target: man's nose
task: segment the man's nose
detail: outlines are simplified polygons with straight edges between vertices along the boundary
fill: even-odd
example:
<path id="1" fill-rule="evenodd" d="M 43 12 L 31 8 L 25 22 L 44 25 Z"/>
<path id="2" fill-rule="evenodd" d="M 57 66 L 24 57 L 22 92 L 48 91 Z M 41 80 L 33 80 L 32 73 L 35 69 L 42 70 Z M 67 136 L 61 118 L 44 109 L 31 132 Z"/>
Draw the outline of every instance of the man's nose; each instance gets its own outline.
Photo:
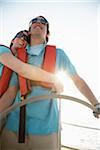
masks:
<path id="1" fill-rule="evenodd" d="M 36 22 L 36 25 L 40 25 L 41 24 L 40 20 L 39 22 Z"/>

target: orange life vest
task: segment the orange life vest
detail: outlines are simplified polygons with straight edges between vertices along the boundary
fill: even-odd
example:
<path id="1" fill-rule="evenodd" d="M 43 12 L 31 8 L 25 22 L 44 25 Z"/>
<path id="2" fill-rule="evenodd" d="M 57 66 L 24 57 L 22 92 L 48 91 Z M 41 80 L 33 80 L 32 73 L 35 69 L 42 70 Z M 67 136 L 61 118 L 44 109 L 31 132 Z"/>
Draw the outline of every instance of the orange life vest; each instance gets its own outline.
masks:
<path id="1" fill-rule="evenodd" d="M 45 49 L 44 60 L 43 59 L 42 69 L 44 69 L 46 71 L 53 73 L 55 72 L 56 56 L 56 47 L 51 45 L 47 45 Z M 0 96 L 2 96 L 7 89 L 8 88 L 10 79 L 12 74 L 12 70 L 5 66 L 4 67 L 2 73 L 2 75 L 0 79 Z M 30 85 L 29 87 L 30 83 L 29 80 L 28 80 L 23 77 L 19 75 L 19 80 L 21 95 L 24 96 L 30 91 Z M 19 48 L 18 51 L 18 58 L 24 62 L 27 62 L 28 57 L 27 56 L 26 49 L 24 48 Z M 43 87 L 49 88 L 53 86 L 53 84 L 44 82 L 36 82 L 41 86 L 45 86 Z"/>
<path id="2" fill-rule="evenodd" d="M 4 66 L 2 70 L 2 74 L 0 78 L 0 97 L 4 94 L 7 89 L 8 88 L 10 79 L 12 74 L 12 70 L 5 66 Z M 0 45 L 1 46 L 3 46 L 8 48 L 10 48 L 4 45 Z M 13 54 L 13 53 L 12 52 L 12 54 Z"/>

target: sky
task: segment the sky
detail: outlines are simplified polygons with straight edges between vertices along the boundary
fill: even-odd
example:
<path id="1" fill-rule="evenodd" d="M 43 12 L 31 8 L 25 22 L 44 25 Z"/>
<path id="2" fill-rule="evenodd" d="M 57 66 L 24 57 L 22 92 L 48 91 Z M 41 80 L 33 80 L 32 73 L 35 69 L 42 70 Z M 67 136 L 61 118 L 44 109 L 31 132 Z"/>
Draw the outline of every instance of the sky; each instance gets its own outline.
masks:
<path id="1" fill-rule="evenodd" d="M 100 29 L 100 1 L 94 0 L 64 0 L 45 1 L 41 0 L 37 1 L 31 0 L 1 0 L 0 5 L 0 44 L 3 44 L 9 46 L 11 40 L 19 30 L 28 29 L 29 21 L 33 18 L 39 15 L 45 16 L 49 22 L 50 26 L 50 33 L 49 44 L 55 45 L 59 48 L 63 49 L 66 53 L 75 67 L 80 76 L 85 80 L 99 101 L 100 101 L 100 91 L 99 93 L 100 85 Z M 94 118 L 91 111 L 87 108 L 79 104 L 72 102 L 63 100 L 62 103 L 62 121 L 69 123 L 72 123 L 80 125 L 92 127 L 100 129 L 100 120 Z M 64 78 L 64 83 L 66 81 L 64 94 L 73 96 L 87 101 L 85 97 L 84 98 L 75 87 L 70 79 Z M 98 137 L 100 130 L 99 132 L 94 133 L 94 137 Z M 88 132 L 90 136 L 94 131 L 91 130 L 91 133 Z M 66 118 L 66 114 L 70 114 Z M 81 139 L 77 141 L 81 143 Z M 88 141 L 85 145 L 89 145 Z M 100 142 L 99 145 L 99 150 L 100 148 Z M 85 137 L 81 137 L 84 139 Z M 69 130 L 68 126 L 67 127 Z"/>

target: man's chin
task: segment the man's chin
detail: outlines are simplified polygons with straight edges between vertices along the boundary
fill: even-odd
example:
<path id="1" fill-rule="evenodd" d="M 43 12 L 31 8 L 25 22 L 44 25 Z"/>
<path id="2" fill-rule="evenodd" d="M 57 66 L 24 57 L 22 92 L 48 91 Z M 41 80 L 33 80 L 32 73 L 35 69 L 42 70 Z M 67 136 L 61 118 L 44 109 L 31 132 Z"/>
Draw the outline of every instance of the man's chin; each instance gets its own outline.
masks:
<path id="1" fill-rule="evenodd" d="M 34 38 L 41 38 L 42 36 L 42 35 L 41 31 L 36 31 L 38 32 L 33 32 L 35 33 L 31 34 Z"/>
<path id="2" fill-rule="evenodd" d="M 38 26 L 34 27 L 34 29 L 42 29 L 42 27 L 41 26 Z"/>

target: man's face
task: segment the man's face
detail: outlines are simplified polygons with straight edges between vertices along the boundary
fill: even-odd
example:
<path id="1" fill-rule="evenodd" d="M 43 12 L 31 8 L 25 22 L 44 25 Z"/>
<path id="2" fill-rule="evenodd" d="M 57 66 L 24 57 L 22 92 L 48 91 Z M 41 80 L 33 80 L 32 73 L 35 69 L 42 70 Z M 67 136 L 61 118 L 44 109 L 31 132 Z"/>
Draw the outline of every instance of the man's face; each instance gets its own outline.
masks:
<path id="1" fill-rule="evenodd" d="M 35 18 L 32 20 L 32 22 L 30 28 L 30 33 L 33 37 L 37 37 L 43 39 L 45 41 L 46 40 L 47 30 L 47 22 L 43 19 L 45 18 L 39 17 Z"/>

